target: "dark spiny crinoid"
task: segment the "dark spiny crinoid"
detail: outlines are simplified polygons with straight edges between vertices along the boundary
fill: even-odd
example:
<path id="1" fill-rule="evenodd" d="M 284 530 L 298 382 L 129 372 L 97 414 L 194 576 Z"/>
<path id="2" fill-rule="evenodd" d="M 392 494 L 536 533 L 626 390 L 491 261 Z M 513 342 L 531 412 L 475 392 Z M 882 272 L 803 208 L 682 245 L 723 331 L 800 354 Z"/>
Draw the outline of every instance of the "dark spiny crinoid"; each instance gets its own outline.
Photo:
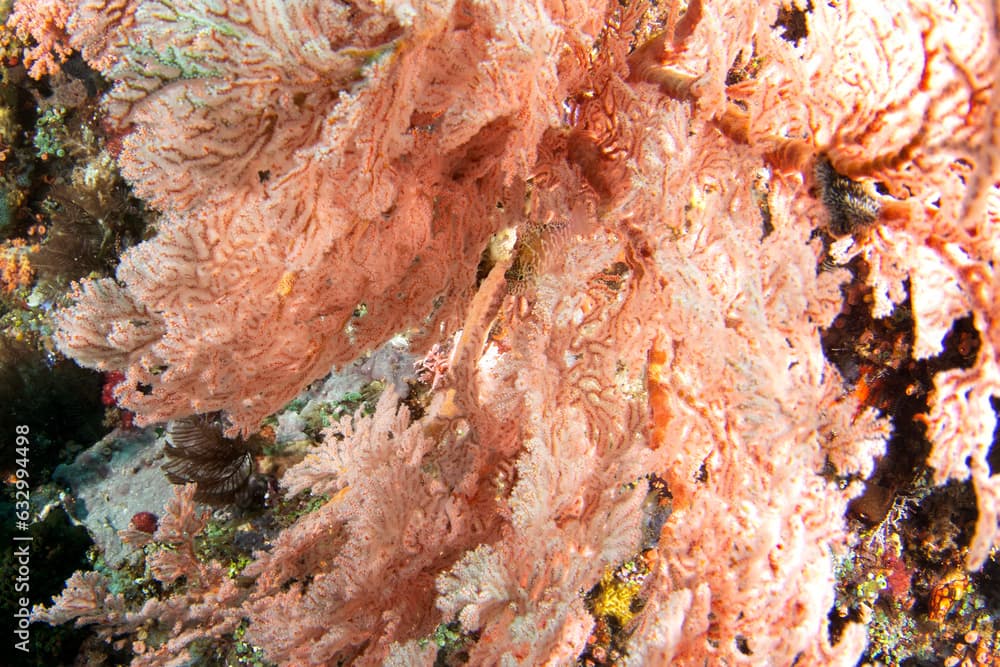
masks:
<path id="1" fill-rule="evenodd" d="M 829 215 L 829 231 L 836 236 L 843 237 L 864 229 L 870 226 L 877 220 L 881 210 L 881 206 L 873 186 L 860 183 L 838 173 L 827 158 L 823 157 L 816 163 L 815 174 L 820 190 L 822 201 Z"/>
<path id="2" fill-rule="evenodd" d="M 255 467 L 252 446 L 242 438 L 232 439 L 222 436 L 222 425 L 217 418 L 207 415 L 197 415 L 172 421 L 168 424 L 165 451 L 168 460 L 163 467 L 170 482 L 174 484 L 197 483 L 197 489 L 195 497 L 198 501 L 215 504 L 236 503 L 243 506 L 250 502 L 246 497 L 254 486 L 251 482 Z"/>

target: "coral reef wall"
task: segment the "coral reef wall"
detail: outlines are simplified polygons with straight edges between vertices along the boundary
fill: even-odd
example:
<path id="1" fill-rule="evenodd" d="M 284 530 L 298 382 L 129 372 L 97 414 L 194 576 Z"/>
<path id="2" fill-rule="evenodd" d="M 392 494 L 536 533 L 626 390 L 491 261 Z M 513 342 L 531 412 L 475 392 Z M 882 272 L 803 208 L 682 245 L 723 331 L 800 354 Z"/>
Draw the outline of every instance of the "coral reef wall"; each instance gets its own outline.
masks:
<path id="1" fill-rule="evenodd" d="M 330 498 L 287 530 L 246 569 L 243 588 L 202 575 L 176 639 L 142 658 L 152 662 L 184 649 L 193 636 L 249 619 L 248 636 L 279 664 L 335 664 L 337 659 L 432 664 L 435 655 L 420 639 L 452 620 L 470 637 L 469 664 L 565 664 L 581 654 L 594 625 L 582 596 L 610 569 L 645 550 L 644 607 L 635 619 L 627 660 L 633 664 L 854 664 L 865 643 L 864 628 L 850 624 L 832 641 L 827 626 L 834 595 L 831 553 L 842 542 L 844 507 L 881 452 L 888 426 L 844 391 L 837 371 L 824 360 L 819 333 L 839 313 L 847 259 L 861 254 L 870 265 L 877 315 L 911 294 L 920 356 L 936 354 L 953 320 L 970 313 L 982 342 L 973 367 L 939 374 L 926 419 L 938 481 L 973 478 L 980 515 L 968 565 L 979 567 L 997 540 L 1000 481 L 985 461 L 996 423 L 989 398 L 999 395 L 996 256 L 1000 210 L 996 78 L 1000 61 L 995 4 L 988 2 L 661 2 L 331 2 L 92 0 L 75 3 L 66 27 L 71 45 L 115 83 L 105 102 L 121 168 L 141 196 L 164 213 L 157 236 L 127 252 L 115 278 L 84 282 L 60 319 L 59 348 L 86 366 L 125 371 L 117 396 L 144 423 L 221 409 L 235 430 L 249 432 L 313 380 L 405 329 L 418 353 L 450 340 L 427 412 L 416 419 L 387 391 L 372 417 L 345 418 L 327 434 L 325 444 L 285 476 L 284 487 Z M 66 607 L 89 581 L 80 578 L 59 603 Z M 647 494 L 647 474 L 664 483 L 665 494 Z"/>

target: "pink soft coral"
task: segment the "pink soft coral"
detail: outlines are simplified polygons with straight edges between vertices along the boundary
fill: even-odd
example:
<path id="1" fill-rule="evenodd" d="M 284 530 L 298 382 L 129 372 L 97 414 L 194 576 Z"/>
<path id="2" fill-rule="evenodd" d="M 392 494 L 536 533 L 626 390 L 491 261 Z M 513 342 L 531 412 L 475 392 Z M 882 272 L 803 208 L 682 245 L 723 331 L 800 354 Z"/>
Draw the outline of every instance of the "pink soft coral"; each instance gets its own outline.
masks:
<path id="1" fill-rule="evenodd" d="M 26 41 L 33 41 L 34 45 L 25 49 L 24 62 L 30 76 L 36 79 L 59 72 L 62 64 L 72 52 L 69 42 L 66 26 L 72 10 L 72 5 L 64 0 L 18 0 L 13 11 L 8 19 L 8 25 L 15 30 L 19 39 Z"/>

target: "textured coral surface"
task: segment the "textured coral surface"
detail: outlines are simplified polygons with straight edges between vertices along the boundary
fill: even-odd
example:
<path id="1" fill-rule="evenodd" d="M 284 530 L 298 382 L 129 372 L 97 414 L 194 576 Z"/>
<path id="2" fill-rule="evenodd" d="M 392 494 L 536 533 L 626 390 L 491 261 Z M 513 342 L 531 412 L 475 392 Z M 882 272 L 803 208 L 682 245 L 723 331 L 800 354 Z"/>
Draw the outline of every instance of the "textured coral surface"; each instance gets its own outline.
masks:
<path id="1" fill-rule="evenodd" d="M 99 623 L 108 637 L 158 622 L 170 638 L 136 652 L 136 664 L 164 664 L 212 637 L 239 632 L 279 664 L 434 664 L 434 629 L 456 633 L 469 664 L 564 664 L 593 649 L 597 615 L 628 636 L 619 661 L 630 664 L 855 664 L 867 641 L 862 624 L 828 625 L 835 592 L 833 555 L 845 547 L 845 509 L 881 456 L 892 424 L 825 357 L 820 334 L 843 309 L 849 262 L 864 262 L 870 313 L 884 319 L 906 302 L 914 334 L 906 355 L 918 361 L 939 354 L 956 319 L 964 318 L 975 352 L 963 365 L 938 371 L 923 414 L 935 484 L 972 478 L 979 510 L 965 565 L 980 568 L 998 540 L 1000 476 L 990 471 L 1000 329 L 995 327 L 1000 189 L 997 15 L 993 2 L 583 2 L 167 0 L 79 1 L 54 29 L 44 3 L 23 0 L 17 24 L 58 55 L 67 43 L 114 84 L 103 104 L 119 166 L 137 194 L 162 213 L 156 236 L 126 251 L 115 276 L 84 281 L 57 320 L 59 349 L 85 366 L 124 372 L 115 397 L 144 424 L 220 410 L 232 434 L 252 432 L 310 383 L 402 331 L 424 361 L 426 400 L 403 403 L 390 388 L 368 414 L 343 417 L 280 482 L 288 495 L 309 491 L 321 500 L 265 546 L 235 579 L 195 557 L 192 537 L 204 528 L 187 487 L 149 540 L 170 545 L 150 565 L 170 594 L 132 610 L 95 574 L 76 575 L 56 605 L 37 618 Z"/>

